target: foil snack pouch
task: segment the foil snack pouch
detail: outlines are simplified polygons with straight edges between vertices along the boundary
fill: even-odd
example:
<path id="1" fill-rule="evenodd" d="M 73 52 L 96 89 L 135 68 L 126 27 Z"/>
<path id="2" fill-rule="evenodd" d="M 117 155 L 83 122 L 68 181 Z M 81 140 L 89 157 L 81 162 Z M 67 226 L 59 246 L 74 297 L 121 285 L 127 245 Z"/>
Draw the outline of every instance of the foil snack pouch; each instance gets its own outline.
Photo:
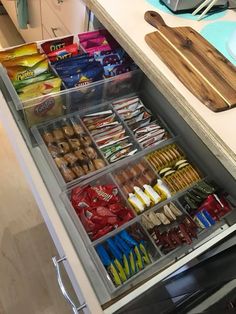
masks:
<path id="1" fill-rule="evenodd" d="M 18 81 L 22 81 L 33 78 L 47 71 L 49 66 L 48 62 L 45 58 L 43 61 L 37 63 L 33 66 L 32 67 L 20 66 L 15 66 L 9 67 L 7 68 L 7 72 L 9 77 L 13 83 Z"/>
<path id="2" fill-rule="evenodd" d="M 51 79 L 55 77 L 52 73 L 48 72 L 45 72 L 45 73 L 35 76 L 37 77 L 30 78 L 20 81 L 14 81 L 12 82 L 14 86 L 17 91 L 23 88 L 28 85 L 39 82 L 44 81 Z"/>
<path id="3" fill-rule="evenodd" d="M 31 43 L 29 44 L 21 45 L 21 46 L 14 48 L 9 49 L 4 51 L 0 51 L 0 62 L 1 62 L 13 59 L 18 57 L 31 55 L 36 54 L 38 53 L 37 44 L 35 43 Z"/>
<path id="4" fill-rule="evenodd" d="M 36 54 L 28 56 L 23 56 L 19 57 L 6 61 L 2 62 L 3 66 L 7 68 L 10 67 L 17 66 L 32 67 L 36 65 L 38 63 L 42 61 L 47 58 L 45 54 Z"/>
<path id="5" fill-rule="evenodd" d="M 18 90 L 20 100 L 23 101 L 24 101 L 38 97 L 44 95 L 54 92 L 56 92 L 60 91 L 61 85 L 61 79 L 59 78 L 55 78 L 45 81 L 39 82 L 32 84 L 26 86 L 21 89 Z"/>
<path id="6" fill-rule="evenodd" d="M 41 44 L 41 47 L 46 54 L 47 54 L 54 51 L 64 48 L 66 46 L 73 44 L 73 42 L 74 36 L 69 36 L 67 37 L 48 41 Z"/>

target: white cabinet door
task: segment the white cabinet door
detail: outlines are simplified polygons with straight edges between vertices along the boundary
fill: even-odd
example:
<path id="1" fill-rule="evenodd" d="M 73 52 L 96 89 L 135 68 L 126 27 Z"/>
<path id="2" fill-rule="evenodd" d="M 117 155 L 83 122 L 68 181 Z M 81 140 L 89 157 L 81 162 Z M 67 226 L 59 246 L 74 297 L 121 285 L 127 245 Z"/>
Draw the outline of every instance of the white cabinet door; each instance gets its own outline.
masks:
<path id="1" fill-rule="evenodd" d="M 13 22 L 20 33 L 26 42 L 29 42 L 37 40 L 42 40 L 42 34 L 41 15 L 41 9 L 40 0 L 28 0 L 28 1 L 29 23 L 28 28 L 23 30 L 19 29 L 17 18 L 16 3 L 16 1 L 3 0 L 1 1 L 8 13 Z"/>
<path id="2" fill-rule="evenodd" d="M 86 20 L 86 7 L 83 1 L 81 0 L 43 0 L 46 1 L 52 10 L 66 27 L 69 31 L 71 33 L 79 33 L 83 32 L 87 29 Z"/>

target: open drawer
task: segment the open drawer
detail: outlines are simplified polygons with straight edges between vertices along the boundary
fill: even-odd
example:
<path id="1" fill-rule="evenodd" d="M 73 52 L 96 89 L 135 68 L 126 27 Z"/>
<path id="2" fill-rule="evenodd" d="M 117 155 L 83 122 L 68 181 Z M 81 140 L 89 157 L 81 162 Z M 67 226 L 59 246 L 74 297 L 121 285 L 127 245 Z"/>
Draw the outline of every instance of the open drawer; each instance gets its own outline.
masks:
<path id="1" fill-rule="evenodd" d="M 73 274 L 73 279 L 82 305 L 84 301 L 88 307 L 84 310 L 93 313 L 101 313 L 104 309 L 105 313 L 112 313 L 176 270 L 187 263 L 236 230 L 236 213 L 232 210 L 219 224 L 199 235 L 199 241 L 188 247 L 183 247 L 176 257 L 174 252 L 168 258 L 169 263 L 164 262 L 161 267 L 148 268 L 149 274 L 144 270 L 138 280 L 119 289 L 110 288 L 104 280 L 104 268 L 99 272 L 96 264 L 98 257 L 92 254 L 95 258 L 91 258 L 91 254 L 88 244 L 82 235 L 83 231 L 79 232 L 78 225 L 60 197 L 61 189 L 52 171 L 39 148 L 40 147 L 32 147 L 27 130 L 12 102 L 7 103 L 1 94 L 1 118 L 38 204 L 54 240 L 63 250 L 58 251 L 65 254 Z M 166 100 L 156 89 L 148 79 L 144 77 L 140 90 L 140 96 L 143 102 L 154 112 L 162 116 L 174 132 L 182 138 L 181 145 L 186 153 L 191 156 L 200 169 L 221 187 L 235 198 L 236 185 L 235 181 L 206 146 L 191 129 Z M 156 253 L 152 255 L 154 259 L 162 254 L 148 234 L 151 245 L 155 247 Z M 138 216 L 135 221 L 141 220 Z"/>

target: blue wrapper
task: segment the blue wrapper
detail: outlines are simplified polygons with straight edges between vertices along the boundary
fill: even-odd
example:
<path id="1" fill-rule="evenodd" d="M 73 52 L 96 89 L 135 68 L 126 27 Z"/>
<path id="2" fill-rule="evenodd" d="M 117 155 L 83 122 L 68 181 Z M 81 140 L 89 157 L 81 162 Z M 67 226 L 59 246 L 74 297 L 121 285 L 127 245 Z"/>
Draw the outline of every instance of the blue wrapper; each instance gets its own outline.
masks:
<path id="1" fill-rule="evenodd" d="M 100 65 L 100 63 L 93 60 L 95 59 L 91 58 L 88 60 L 83 61 L 85 60 L 79 62 L 75 62 L 71 64 L 61 65 L 56 67 L 56 70 L 60 77 L 72 76 L 75 75 L 84 71 L 89 67 L 90 68 L 94 68 Z"/>
<path id="2" fill-rule="evenodd" d="M 137 65 L 133 63 L 124 63 L 122 64 L 116 64 L 112 65 L 104 66 L 104 74 L 106 78 L 112 77 L 125 73 L 138 69 Z"/>
<path id="3" fill-rule="evenodd" d="M 73 56 L 67 59 L 57 61 L 53 63 L 53 66 L 56 67 L 60 65 L 63 65 L 71 63 L 78 61 L 85 60 L 89 58 L 90 58 L 88 54 L 86 53 L 82 54 L 78 54 L 80 55 Z"/>
<path id="4" fill-rule="evenodd" d="M 198 212 L 196 215 L 196 216 L 199 220 L 204 226 L 206 228 L 208 228 L 212 225 L 210 223 L 203 214 L 202 212 Z"/>
<path id="5" fill-rule="evenodd" d="M 100 64 L 99 66 L 93 67 L 90 68 L 90 67 L 87 68 L 82 72 L 75 75 L 70 76 L 62 77 L 62 79 L 65 84 L 67 88 L 71 88 L 77 86 L 81 86 L 86 85 L 90 83 L 95 82 L 99 80 L 103 79 L 103 77 L 104 71 L 102 66 Z"/>
<path id="6" fill-rule="evenodd" d="M 206 209 L 203 209 L 202 212 L 203 213 L 205 217 L 211 225 L 214 225 L 216 222 L 215 221 L 210 214 Z"/>

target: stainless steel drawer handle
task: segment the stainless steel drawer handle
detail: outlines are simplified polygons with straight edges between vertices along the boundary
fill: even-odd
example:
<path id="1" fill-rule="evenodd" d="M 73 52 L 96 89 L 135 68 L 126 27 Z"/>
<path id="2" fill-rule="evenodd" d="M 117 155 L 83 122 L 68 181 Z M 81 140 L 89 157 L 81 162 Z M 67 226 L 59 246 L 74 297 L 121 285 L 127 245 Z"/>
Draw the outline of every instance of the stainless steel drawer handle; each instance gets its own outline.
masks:
<path id="1" fill-rule="evenodd" d="M 80 307 L 76 307 L 76 306 L 72 300 L 71 299 L 66 290 L 62 281 L 61 275 L 60 272 L 60 263 L 66 260 L 66 257 L 62 257 L 61 259 L 57 259 L 54 255 L 54 257 L 52 257 L 52 260 L 56 271 L 58 284 L 63 295 L 67 301 L 71 306 L 74 314 L 79 314 L 79 311 L 86 307 L 87 306 L 86 303 L 82 304 Z"/>
<path id="2" fill-rule="evenodd" d="M 57 37 L 56 30 L 57 32 L 58 28 L 51 27 L 52 32 L 55 37 Z"/>

